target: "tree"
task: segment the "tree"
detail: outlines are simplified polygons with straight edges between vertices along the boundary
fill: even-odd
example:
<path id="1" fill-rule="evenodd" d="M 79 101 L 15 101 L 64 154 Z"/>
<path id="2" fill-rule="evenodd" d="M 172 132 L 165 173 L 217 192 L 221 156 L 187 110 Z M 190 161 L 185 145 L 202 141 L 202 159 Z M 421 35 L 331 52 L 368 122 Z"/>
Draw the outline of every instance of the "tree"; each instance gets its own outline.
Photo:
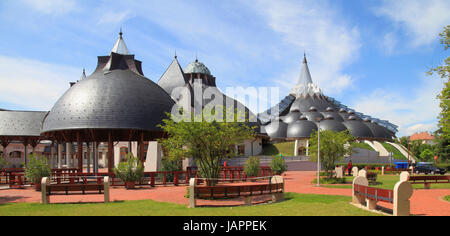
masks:
<path id="1" fill-rule="evenodd" d="M 244 167 L 244 171 L 247 177 L 257 177 L 259 173 L 260 169 L 260 162 L 259 158 L 255 156 L 250 156 L 252 157 L 249 157 Z"/>
<path id="2" fill-rule="evenodd" d="M 437 143 L 436 150 L 442 161 L 448 161 L 450 154 L 450 80 L 450 56 L 444 60 L 443 65 L 431 69 L 426 73 L 430 75 L 437 73 L 444 81 L 445 85 L 442 91 L 437 97 L 440 101 L 440 105 L 441 111 L 438 117 L 438 129 L 435 133 Z M 450 25 L 447 25 L 444 29 L 442 33 L 440 33 L 441 38 L 440 42 L 444 47 L 445 52 L 450 46 Z"/>
<path id="3" fill-rule="evenodd" d="M 404 136 L 400 138 L 399 141 L 400 144 L 407 148 L 408 146 L 409 141 L 409 137 L 408 136 Z"/>
<path id="4" fill-rule="evenodd" d="M 253 138 L 254 134 L 253 128 L 251 128 L 245 123 L 233 122 L 218 122 L 205 116 L 205 114 L 201 117 L 190 121 L 180 120 L 176 122 L 172 119 L 172 115 L 168 113 L 168 118 L 163 120 L 163 124 L 159 126 L 167 133 L 168 138 L 159 140 L 166 152 L 167 158 L 174 160 L 180 160 L 184 158 L 193 158 L 196 162 L 199 168 L 200 177 L 211 179 L 218 179 L 222 165 L 221 160 L 228 157 L 232 158 L 237 155 L 235 145 L 242 142 L 247 139 Z M 214 185 L 216 181 L 207 181 L 207 184 Z"/>
<path id="5" fill-rule="evenodd" d="M 432 161 L 434 156 L 432 151 L 429 149 L 425 149 L 421 152 L 420 157 L 421 160 L 426 162 L 427 161 Z"/>
<path id="6" fill-rule="evenodd" d="M 275 156 L 271 161 L 270 165 L 269 165 L 273 173 L 277 175 L 281 175 L 282 174 L 286 171 L 287 171 L 287 165 L 285 161 L 282 157 L 283 156 Z"/>
<path id="7" fill-rule="evenodd" d="M 352 145 L 351 145 L 354 141 L 354 137 L 350 134 L 348 130 L 340 132 L 334 132 L 330 130 L 321 130 L 320 133 L 320 160 L 322 165 L 327 173 L 328 178 L 332 177 L 336 161 L 340 160 L 344 155 L 348 155 L 352 153 Z M 308 142 L 312 145 L 309 147 L 311 160 L 317 160 L 318 138 L 318 134 L 316 130 L 311 136 Z"/>
<path id="8" fill-rule="evenodd" d="M 8 164 L 4 158 L 4 153 L 1 149 L 0 152 L 0 168 L 3 168 Z"/>

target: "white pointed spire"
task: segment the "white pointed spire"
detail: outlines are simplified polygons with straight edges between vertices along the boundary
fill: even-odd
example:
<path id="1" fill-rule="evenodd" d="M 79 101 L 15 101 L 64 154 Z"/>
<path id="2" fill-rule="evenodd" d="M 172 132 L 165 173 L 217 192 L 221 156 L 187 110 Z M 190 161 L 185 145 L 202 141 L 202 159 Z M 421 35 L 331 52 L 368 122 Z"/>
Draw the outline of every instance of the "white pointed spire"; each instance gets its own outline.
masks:
<path id="1" fill-rule="evenodd" d="M 80 81 L 84 79 L 86 79 L 86 75 L 84 67 L 83 70 L 80 80 Z"/>
<path id="2" fill-rule="evenodd" d="M 298 82 L 298 84 L 302 84 L 306 86 L 308 84 L 313 83 L 312 80 L 309 69 L 307 64 L 306 55 L 305 53 L 304 56 L 301 70 Z"/>
<path id="3" fill-rule="evenodd" d="M 306 57 L 306 53 L 304 53 L 304 56 L 300 74 L 297 85 L 291 90 L 291 94 L 297 97 L 309 95 L 311 96 L 315 94 L 322 94 L 322 92 L 318 86 L 312 82 L 311 74 L 310 73 L 307 62 Z"/>
<path id="4" fill-rule="evenodd" d="M 129 52 L 127 47 L 123 39 L 122 34 L 123 36 L 122 29 L 120 29 L 119 37 L 111 50 L 111 52 L 113 52 L 119 54 L 125 55 L 129 55 Z"/>

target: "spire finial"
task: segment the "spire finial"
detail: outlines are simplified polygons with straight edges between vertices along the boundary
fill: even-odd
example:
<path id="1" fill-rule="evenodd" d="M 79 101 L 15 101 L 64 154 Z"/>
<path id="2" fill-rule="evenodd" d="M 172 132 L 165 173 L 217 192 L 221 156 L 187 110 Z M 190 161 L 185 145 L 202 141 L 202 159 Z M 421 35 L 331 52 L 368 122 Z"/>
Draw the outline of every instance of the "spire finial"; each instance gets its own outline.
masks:
<path id="1" fill-rule="evenodd" d="M 198 53 L 196 52 L 195 62 L 198 62 Z"/>
<path id="2" fill-rule="evenodd" d="M 128 48 L 127 48 L 122 36 L 123 35 L 122 28 L 121 26 L 120 28 L 119 37 L 111 50 L 111 52 L 113 52 L 119 54 L 125 55 L 129 55 L 129 53 Z"/>
<path id="3" fill-rule="evenodd" d="M 306 52 L 304 50 L 304 54 L 303 63 L 306 64 L 307 64 L 306 56 Z"/>
<path id="4" fill-rule="evenodd" d="M 83 68 L 82 76 L 81 76 L 80 80 L 82 80 L 86 78 L 85 68 Z"/>
<path id="5" fill-rule="evenodd" d="M 175 49 L 175 53 L 174 58 L 177 59 L 177 54 Z"/>

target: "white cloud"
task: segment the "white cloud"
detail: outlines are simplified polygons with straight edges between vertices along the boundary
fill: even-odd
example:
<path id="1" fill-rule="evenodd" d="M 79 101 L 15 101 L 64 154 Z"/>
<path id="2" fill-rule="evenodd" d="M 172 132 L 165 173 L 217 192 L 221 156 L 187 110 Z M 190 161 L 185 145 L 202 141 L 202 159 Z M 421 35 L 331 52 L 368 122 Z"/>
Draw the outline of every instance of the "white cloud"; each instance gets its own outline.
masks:
<path id="1" fill-rule="evenodd" d="M 74 81 L 78 79 L 73 75 L 81 75 L 81 70 L 76 68 L 65 66 L 51 64 L 34 60 L 19 58 L 15 58 L 0 56 L 0 71 L 3 71 L 0 75 L 0 100 L 3 102 L 19 105 L 25 109 L 42 110 L 50 110 L 59 97 L 69 88 L 69 81 Z"/>
<path id="2" fill-rule="evenodd" d="M 326 94 L 339 94 L 345 89 L 351 86 L 352 79 L 351 75 L 344 73 L 343 69 L 357 59 L 361 45 L 360 36 L 358 29 L 349 25 L 343 21 L 339 14 L 325 4 L 314 1 L 306 1 L 302 2 L 292 1 L 258 1 L 254 4 L 261 13 L 266 19 L 272 30 L 280 34 L 285 42 L 291 50 L 300 52 L 306 50 L 308 60 L 310 69 L 314 82 L 318 84 Z M 300 61 L 296 68 L 291 69 L 296 71 L 297 76 L 291 79 L 296 79 L 299 73 Z"/>
<path id="3" fill-rule="evenodd" d="M 377 15 L 386 17 L 394 22 L 398 26 L 404 29 L 409 36 L 408 38 L 410 41 L 411 45 L 415 47 L 429 44 L 439 37 L 438 35 L 442 30 L 444 26 L 450 23 L 450 1 L 446 0 L 430 0 L 426 1 L 420 0 L 402 0 L 388 1 L 384 0 L 381 4 L 382 5 L 374 10 Z"/>
<path id="4" fill-rule="evenodd" d="M 410 136 L 411 135 L 415 133 L 418 133 L 428 131 L 433 131 L 437 129 L 437 124 L 435 123 L 430 123 L 426 124 L 418 123 L 420 124 L 413 125 L 407 128 L 406 133 L 406 135 Z"/>
<path id="5" fill-rule="evenodd" d="M 76 9 L 76 2 L 73 0 L 21 0 L 24 4 L 28 6 L 34 10 L 43 14 L 52 15 L 62 15 L 72 11 Z"/>
<path id="6" fill-rule="evenodd" d="M 116 25 L 122 22 L 128 17 L 130 16 L 130 10 L 126 10 L 124 11 L 112 11 L 102 12 L 99 17 L 97 24 L 101 25 L 104 24 L 112 25 Z"/>
<path id="7" fill-rule="evenodd" d="M 398 40 L 395 34 L 396 33 L 390 32 L 388 33 L 386 33 L 380 43 L 379 47 L 383 50 L 385 54 L 390 55 L 391 55 L 394 53 L 394 49 L 395 49 L 398 43 Z"/>
<path id="8" fill-rule="evenodd" d="M 410 135 L 417 131 L 434 131 L 436 128 L 438 112 L 440 112 L 439 101 L 436 96 L 443 88 L 442 80 L 434 77 L 428 77 L 422 76 L 417 87 L 406 94 L 401 94 L 398 92 L 387 89 L 377 89 L 366 96 L 362 96 L 353 104 L 348 105 L 358 111 L 376 118 L 384 119 L 388 120 L 392 123 L 399 126 L 399 131 L 396 136 L 401 136 Z"/>

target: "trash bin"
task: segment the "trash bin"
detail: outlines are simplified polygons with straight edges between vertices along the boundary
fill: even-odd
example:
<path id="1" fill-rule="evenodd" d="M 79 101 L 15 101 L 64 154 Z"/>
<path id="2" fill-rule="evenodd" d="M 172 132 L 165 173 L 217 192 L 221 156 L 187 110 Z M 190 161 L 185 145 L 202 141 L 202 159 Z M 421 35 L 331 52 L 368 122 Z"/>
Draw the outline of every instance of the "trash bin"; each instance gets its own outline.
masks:
<path id="1" fill-rule="evenodd" d="M 404 169 L 408 168 L 408 162 L 395 162 L 395 168 L 398 169 Z"/>

